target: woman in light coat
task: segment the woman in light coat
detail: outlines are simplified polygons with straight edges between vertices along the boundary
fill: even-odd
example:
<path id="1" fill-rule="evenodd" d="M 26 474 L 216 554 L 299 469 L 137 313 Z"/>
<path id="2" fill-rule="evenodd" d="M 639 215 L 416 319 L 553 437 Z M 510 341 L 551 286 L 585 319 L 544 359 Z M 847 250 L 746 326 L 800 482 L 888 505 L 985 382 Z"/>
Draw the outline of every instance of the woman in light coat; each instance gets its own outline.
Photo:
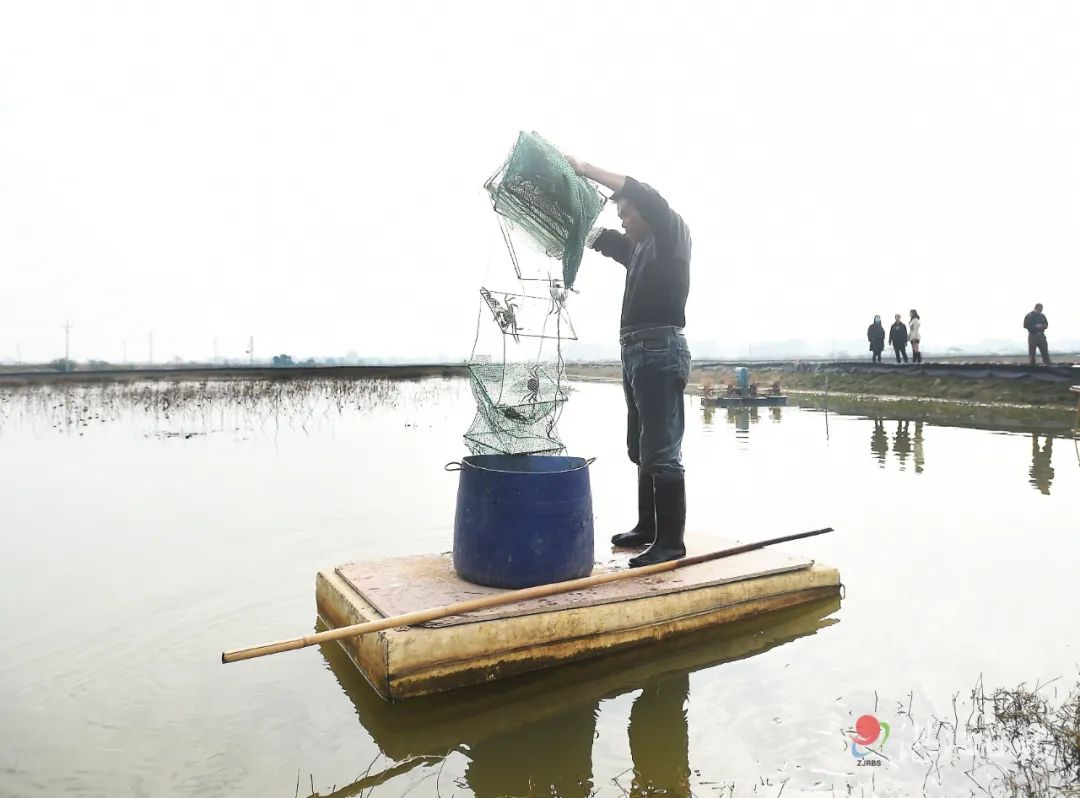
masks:
<path id="1" fill-rule="evenodd" d="M 912 362 L 922 362 L 920 347 L 921 336 L 920 333 L 920 318 L 918 313 L 915 309 L 911 309 L 910 313 L 909 330 L 909 340 L 912 346 Z"/>

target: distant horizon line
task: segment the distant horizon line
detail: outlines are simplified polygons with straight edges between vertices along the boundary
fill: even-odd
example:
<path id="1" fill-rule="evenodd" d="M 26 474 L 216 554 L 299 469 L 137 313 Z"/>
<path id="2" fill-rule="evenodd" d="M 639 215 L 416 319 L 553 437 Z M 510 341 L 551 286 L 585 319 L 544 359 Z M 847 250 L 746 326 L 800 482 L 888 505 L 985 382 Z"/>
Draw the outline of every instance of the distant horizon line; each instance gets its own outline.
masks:
<path id="1" fill-rule="evenodd" d="M 319 358 L 315 357 L 275 364 L 272 359 L 257 359 L 252 362 L 229 359 L 209 360 L 190 359 L 158 362 L 130 361 L 119 363 L 97 359 L 78 360 L 71 359 L 71 363 L 78 371 L 96 370 L 79 367 L 94 366 L 98 370 L 127 371 L 131 370 L 238 369 L 252 368 L 267 369 L 385 366 L 424 367 L 466 366 L 468 362 L 466 358 L 456 359 L 394 357 L 370 357 L 350 358 L 328 356 Z M 779 355 L 755 357 L 725 357 L 703 356 L 693 359 L 696 364 L 724 364 L 797 362 L 870 362 L 870 355 L 856 357 L 844 352 L 831 355 Z M 1012 352 L 992 351 L 966 351 L 943 354 L 932 358 L 938 361 L 951 361 L 967 358 L 1027 358 L 1027 351 L 1017 350 Z M 55 370 L 63 358 L 56 358 L 50 361 L 20 361 L 0 360 L 0 367 L 7 369 L 19 368 Z M 618 364 L 618 357 L 581 357 L 563 359 L 566 364 Z M 1059 351 L 1058 357 L 1075 358 L 1080 366 L 1080 348 Z M 882 365 L 891 365 L 891 358 Z"/>

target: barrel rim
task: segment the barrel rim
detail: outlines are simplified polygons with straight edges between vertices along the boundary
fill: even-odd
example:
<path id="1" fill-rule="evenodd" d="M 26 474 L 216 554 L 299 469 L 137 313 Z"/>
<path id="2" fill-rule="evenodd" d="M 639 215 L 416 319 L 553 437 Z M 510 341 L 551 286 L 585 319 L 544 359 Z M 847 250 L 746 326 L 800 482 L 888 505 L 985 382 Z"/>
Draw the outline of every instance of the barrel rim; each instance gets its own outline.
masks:
<path id="1" fill-rule="evenodd" d="M 482 455 L 472 455 L 462 458 L 462 466 L 493 473 L 508 474 L 558 474 L 569 473 L 588 468 L 590 464 L 589 459 L 574 456 L 554 455 L 525 455 L 486 454 Z M 575 462 L 575 466 L 553 471 L 541 471 L 537 472 L 501 469 L 484 466 L 473 462 L 480 458 L 502 458 L 504 457 L 528 457 L 558 459 Z"/>

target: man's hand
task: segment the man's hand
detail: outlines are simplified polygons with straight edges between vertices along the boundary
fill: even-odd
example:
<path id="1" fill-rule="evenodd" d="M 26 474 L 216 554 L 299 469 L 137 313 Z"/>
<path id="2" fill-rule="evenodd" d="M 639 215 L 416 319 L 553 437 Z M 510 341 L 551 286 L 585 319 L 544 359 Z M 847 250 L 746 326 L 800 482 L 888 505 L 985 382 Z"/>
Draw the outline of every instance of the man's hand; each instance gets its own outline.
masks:
<path id="1" fill-rule="evenodd" d="M 584 164 L 573 156 L 568 154 L 564 154 L 576 174 L 580 176 L 584 176 Z"/>
<path id="2" fill-rule="evenodd" d="M 564 153 L 564 155 L 577 175 L 601 184 L 615 193 L 621 192 L 625 184 L 625 176 L 607 171 L 581 161 L 571 155 Z"/>

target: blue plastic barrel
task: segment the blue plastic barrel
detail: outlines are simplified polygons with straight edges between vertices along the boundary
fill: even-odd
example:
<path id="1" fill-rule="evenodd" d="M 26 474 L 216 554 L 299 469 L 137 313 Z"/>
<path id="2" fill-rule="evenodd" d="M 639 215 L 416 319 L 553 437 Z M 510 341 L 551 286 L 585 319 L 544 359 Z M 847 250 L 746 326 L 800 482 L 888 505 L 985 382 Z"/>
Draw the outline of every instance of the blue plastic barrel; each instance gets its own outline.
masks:
<path id="1" fill-rule="evenodd" d="M 736 386 L 741 391 L 748 391 L 750 383 L 749 378 L 749 370 L 744 367 L 735 367 Z"/>
<path id="2" fill-rule="evenodd" d="M 593 517 L 588 462 L 582 458 L 533 455 L 479 455 L 464 458 L 460 469 L 454 530 L 453 563 L 460 577 L 478 584 L 506 588 L 521 588 L 582 577 L 591 574 L 594 560 Z"/>

